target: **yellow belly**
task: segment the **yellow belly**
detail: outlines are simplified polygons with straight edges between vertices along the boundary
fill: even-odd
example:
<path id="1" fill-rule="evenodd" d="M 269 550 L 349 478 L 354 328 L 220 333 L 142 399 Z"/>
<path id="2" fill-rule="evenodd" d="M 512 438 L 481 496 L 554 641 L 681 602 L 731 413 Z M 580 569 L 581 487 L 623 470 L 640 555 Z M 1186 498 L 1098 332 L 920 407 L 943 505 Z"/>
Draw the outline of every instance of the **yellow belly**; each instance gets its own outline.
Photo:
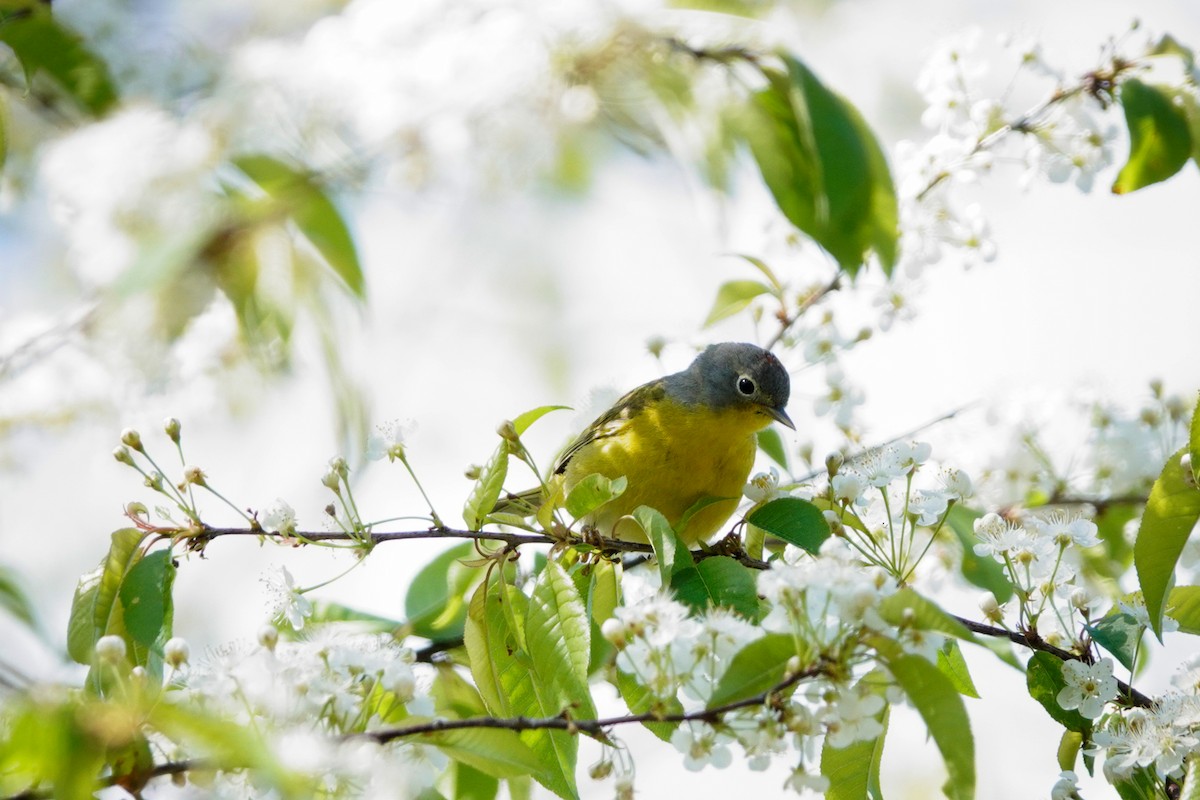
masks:
<path id="1" fill-rule="evenodd" d="M 770 423 L 768 417 L 750 410 L 725 409 L 720 411 L 682 405 L 665 399 L 646 406 L 620 426 L 613 434 L 588 443 L 572 456 L 563 474 L 566 492 L 589 474 L 599 473 L 613 479 L 624 475 L 629 483 L 624 494 L 597 510 L 588 521 L 605 535 L 628 540 L 645 540 L 639 526 L 629 520 L 621 520 L 642 505 L 653 507 L 663 514 L 688 546 L 709 539 L 735 511 L 757 454 L 756 432 Z M 685 514 L 705 498 L 720 498 L 691 515 L 682 531 L 678 527 Z"/>

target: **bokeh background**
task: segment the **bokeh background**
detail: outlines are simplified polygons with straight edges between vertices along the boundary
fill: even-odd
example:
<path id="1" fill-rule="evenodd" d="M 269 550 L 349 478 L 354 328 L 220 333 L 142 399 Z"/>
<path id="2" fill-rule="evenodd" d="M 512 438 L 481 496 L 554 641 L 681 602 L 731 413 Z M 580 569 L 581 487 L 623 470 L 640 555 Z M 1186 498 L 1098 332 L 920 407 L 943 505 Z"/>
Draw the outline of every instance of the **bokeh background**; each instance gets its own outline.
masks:
<path id="1" fill-rule="evenodd" d="M 426 132 L 424 159 L 403 158 L 338 199 L 357 238 L 369 292 L 365 307 L 333 298 L 337 360 L 363 398 L 369 423 L 403 422 L 410 458 L 443 517 L 454 521 L 470 485 L 462 472 L 489 456 L 497 422 L 543 403 L 574 406 L 536 425 L 529 442 L 547 463 L 559 445 L 619 391 L 688 363 L 697 344 L 764 337 L 744 316 L 701 328 L 720 282 L 753 274 L 732 252 L 782 257 L 770 199 L 751 171 L 738 172 L 729 196 L 717 197 L 680 160 L 599 137 L 585 139 L 588 178 L 573 186 L 541 179 L 554 142 L 535 112 L 540 62 L 521 45 L 523 37 L 588 36 L 622 14 L 703 27 L 694 13 L 636 3 L 562 3 L 553 11 L 515 2 L 422 3 L 377 21 L 405 51 L 339 52 L 336 32 L 315 33 L 319 19 L 344 11 L 338 2 L 55 2 L 59 16 L 97 43 L 130 103 L 150 108 L 168 98 L 196 115 L 237 118 L 239 137 L 303 136 L 302 126 L 354 110 L 359 131 L 406 122 Z M 318 482 L 329 457 L 345 451 L 317 329 L 301 319 L 287 370 L 264 373 L 239 354 L 234 314 L 216 300 L 171 345 L 156 339 L 145 320 L 153 311 L 133 296 L 95 325 L 69 327 L 112 287 L 102 270 L 104 239 L 79 234 L 87 220 L 63 218 L 64 185 L 102 198 L 117 196 L 147 157 L 135 141 L 98 137 L 91 158 L 70 160 L 54 149 L 61 133 L 21 123 L 14 108 L 13 136 L 41 137 L 24 149 L 33 160 L 9 165 L 0 190 L 0 529 L 0 563 L 17 571 L 37 605 L 42 637 L 0 617 L 5 656 L 32 675 L 77 678 L 61 652 L 74 582 L 100 558 L 128 500 L 149 500 L 137 476 L 110 456 L 122 428 L 135 427 L 165 457 L 162 417 L 181 418 L 187 459 L 238 504 L 262 509 L 280 496 L 296 508 L 303 527 L 319 527 L 328 495 Z M 1107 192 L 1127 145 L 1118 141 L 1116 160 L 1087 195 L 1070 184 L 1022 183 L 1020 165 L 1002 165 L 967 193 L 990 220 L 997 258 L 968 268 L 948 260 L 925 274 L 911 295 L 915 314 L 845 355 L 842 368 L 865 393 L 860 413 L 867 442 L 885 440 L 967 405 L 955 422 L 922 432 L 940 458 L 977 468 L 1013 449 L 1017 421 L 1043 424 L 1067 467 L 1082 444 L 1081 402 L 1100 397 L 1136 409 L 1153 378 L 1186 395 L 1200 386 L 1194 305 L 1200 296 L 1200 256 L 1194 242 L 1200 175 L 1193 165 L 1167 183 L 1121 198 Z M 1039 39 L 1046 57 L 1072 77 L 1095 65 L 1104 42 L 1127 34 L 1135 12 L 1143 26 L 1200 45 L 1200 5 L 1174 2 L 845 2 L 789 2 L 744 29 L 751 42 L 783 43 L 861 109 L 888 150 L 901 140 L 927 137 L 915 82 L 925 60 L 944 38 L 976 27 L 998 94 L 1013 70 L 996 41 L 1003 34 Z M 198 649 L 253 635 L 270 613 L 260 577 L 281 562 L 304 584 L 319 582 L 350 565 L 325 553 L 223 540 L 182 565 L 177 583 L 175 629 Z M 1053 761 L 1059 731 L 1022 689 L 1022 676 L 990 659 L 970 657 L 983 698 L 969 702 L 978 745 L 981 798 L 1045 796 L 1058 771 Z M 785 775 L 740 770 L 684 774 L 677 754 L 648 736 L 630 732 L 642 796 L 776 794 Z M 409 578 L 439 547 L 410 544 L 381 547 L 323 595 L 380 614 L 397 614 Z M 916 716 L 897 713 L 883 760 L 888 797 L 935 797 L 944 776 Z M 422 500 L 397 464 L 371 463 L 357 472 L 356 495 L 368 518 L 424 512 Z M 823 387 L 818 371 L 796 363 L 788 446 L 824 452 L 837 438 L 812 408 Z M 974 596 L 947 588 L 943 606 L 976 617 Z M 863 275 L 855 290 L 866 308 L 884 283 L 878 272 Z M 1176 659 L 1169 653 L 1152 666 L 1144 691 L 1164 684 Z M 279 128 L 299 96 L 311 103 L 293 131 Z M 321 139 L 333 164 L 354 142 Z M 608 796 L 610 788 L 581 781 L 587 797 Z M 1044 86 L 1015 87 L 1036 104 Z M 803 257 L 784 266 L 803 284 Z M 646 348 L 652 338 L 666 342 L 659 359 Z M 190 158 L 184 136 L 169 157 Z M 188 225 L 186 207 L 169 224 Z M 1086 797 L 1110 796 L 1100 783 Z"/>

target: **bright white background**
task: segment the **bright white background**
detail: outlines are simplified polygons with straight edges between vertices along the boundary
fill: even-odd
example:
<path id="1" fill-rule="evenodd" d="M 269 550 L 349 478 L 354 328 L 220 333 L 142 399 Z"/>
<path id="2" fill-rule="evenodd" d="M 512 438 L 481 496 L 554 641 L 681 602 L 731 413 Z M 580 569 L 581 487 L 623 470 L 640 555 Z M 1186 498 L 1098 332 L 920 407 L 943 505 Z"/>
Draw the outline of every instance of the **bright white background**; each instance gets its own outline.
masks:
<path id="1" fill-rule="evenodd" d="M 347 330 L 344 356 L 365 382 L 378 421 L 413 420 L 408 450 L 444 518 L 453 523 L 469 486 L 461 471 L 490 454 L 496 422 L 537 405 L 562 402 L 584 409 L 593 390 L 620 391 L 663 372 L 643 347 L 647 337 L 666 336 L 665 368 L 685 366 L 693 344 L 754 335 L 737 320 L 707 332 L 699 328 L 719 282 L 751 274 L 724 253 L 756 248 L 759 232 L 738 227 L 767 200 L 750 184 L 721 212 L 676 165 L 624 156 L 601 164 L 593 191 L 581 199 L 545 193 L 482 198 L 449 188 L 419 197 L 377 192 L 353 207 L 372 296 L 362 332 Z M 995 175 L 978 191 L 1000 251 L 996 262 L 965 272 L 946 264 L 931 273 L 918 318 L 854 351 L 846 371 L 866 389 L 865 418 L 880 441 L 967 402 L 1063 398 L 1081 390 L 1136 404 L 1151 377 L 1184 394 L 1200 386 L 1194 307 L 1200 295 L 1200 261 L 1194 239 L 1200 172 L 1191 164 L 1171 182 L 1122 199 L 1107 194 L 1114 170 L 1086 197 L 1068 185 L 1018 188 L 1016 170 Z M 147 500 L 134 475 L 109 456 L 122 426 L 135 426 L 153 443 L 163 416 L 181 417 L 189 461 L 204 467 L 217 487 L 243 504 L 263 508 L 279 495 L 297 508 L 303 525 L 318 527 L 328 497 L 317 482 L 335 446 L 331 410 L 315 350 L 301 350 L 293 379 L 228 389 L 245 397 L 233 417 L 208 394 L 180 386 L 132 398 L 118 386 L 107 387 L 118 413 L 99 413 L 70 426 L 18 431 L 0 440 L 0 560 L 23 571 L 53 641 L 61 646 L 73 583 L 100 557 L 128 499 Z M 1075 74 L 1093 65 L 1100 42 L 1127 29 L 1134 3 L 936 2 L 905 4 L 880 1 L 803 5 L 790 45 L 827 81 L 858 105 L 886 142 L 921 134 L 913 82 L 924 58 L 940 37 L 976 24 L 987 38 L 1006 31 L 1041 37 L 1047 57 Z M 267 615 L 259 577 L 270 564 L 285 563 L 301 583 L 316 582 L 345 567 L 318 550 L 293 551 L 225 540 L 182 564 L 177 585 L 176 630 L 198 648 L 252 635 Z M 968 702 L 975 724 L 981 799 L 1045 796 L 1056 775 L 1057 729 L 1021 688 L 1022 677 L 989 658 L 972 658 L 975 681 L 986 697 Z M 643 751 L 651 737 L 631 732 L 641 797 L 775 795 L 784 774 L 752 775 L 741 769 L 687 775 L 671 750 Z M 437 547 L 384 546 L 326 596 L 384 614 L 398 614 L 408 578 Z M 898 712 L 884 762 L 889 798 L 935 797 L 942 780 L 937 754 L 913 716 Z M 398 468 L 375 463 L 362 475 L 357 496 L 368 517 L 421 512 L 420 499 Z M 1200 45 L 1200 7 L 1187 3 L 1136 3 L 1143 24 Z M 0 327 L 20 310 L 13 305 L 38 265 L 15 260 L 18 235 L 0 243 Z M 545 459 L 587 416 L 554 415 L 539 425 L 532 440 Z M 57 656 L 13 631 L 4 636 L 29 652 L 25 665 L 36 675 L 58 672 Z M 816 383 L 801 378 L 789 410 L 804 437 Z M 955 435 L 953 446 L 995 451 L 978 414 L 976 439 Z M 938 598 L 958 614 L 975 614 L 973 596 Z M 1167 654 L 1151 679 L 1161 684 L 1178 658 Z M 936 429 L 925 434 L 937 453 L 953 458 Z M 585 778 L 580 783 L 589 798 L 609 795 Z M 1108 796 L 1102 785 L 1086 796 Z"/>

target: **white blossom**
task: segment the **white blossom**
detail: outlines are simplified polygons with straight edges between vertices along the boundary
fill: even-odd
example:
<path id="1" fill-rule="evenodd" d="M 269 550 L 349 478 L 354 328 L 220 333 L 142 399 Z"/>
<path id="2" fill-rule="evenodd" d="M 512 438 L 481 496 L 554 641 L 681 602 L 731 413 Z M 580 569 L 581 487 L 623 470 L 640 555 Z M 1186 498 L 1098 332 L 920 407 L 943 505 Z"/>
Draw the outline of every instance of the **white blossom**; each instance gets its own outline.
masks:
<path id="1" fill-rule="evenodd" d="M 1105 658 L 1090 665 L 1078 660 L 1071 660 L 1063 663 L 1062 672 L 1066 685 L 1057 695 L 1056 700 L 1060 707 L 1067 710 L 1078 710 L 1081 715 L 1092 720 L 1100 716 L 1106 703 L 1116 698 L 1118 693 L 1117 681 L 1113 676 L 1113 663 L 1111 659 Z"/>

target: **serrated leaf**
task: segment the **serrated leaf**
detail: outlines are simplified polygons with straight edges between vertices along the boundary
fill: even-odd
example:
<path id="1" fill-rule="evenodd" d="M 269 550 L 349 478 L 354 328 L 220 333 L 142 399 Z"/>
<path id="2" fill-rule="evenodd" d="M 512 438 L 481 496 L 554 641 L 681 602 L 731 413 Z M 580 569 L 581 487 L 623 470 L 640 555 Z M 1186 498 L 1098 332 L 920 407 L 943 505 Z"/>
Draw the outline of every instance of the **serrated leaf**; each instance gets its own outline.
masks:
<path id="1" fill-rule="evenodd" d="M 1000 604 L 1006 602 L 1013 595 L 1013 589 L 1001 566 L 993 558 L 976 556 L 974 546 L 980 543 L 978 538 L 974 535 L 973 522 L 984 514 L 956 503 L 946 515 L 946 523 L 959 539 L 962 549 L 962 565 L 961 570 L 964 578 L 974 585 L 992 592 Z"/>
<path id="2" fill-rule="evenodd" d="M 819 553 L 820 545 L 830 536 L 830 528 L 820 509 L 810 502 L 799 498 L 791 497 L 781 497 L 764 504 L 748 515 L 747 522 L 785 541 L 814 554 Z"/>
<path id="3" fill-rule="evenodd" d="M 1130 137 L 1130 153 L 1111 190 L 1118 194 L 1131 192 L 1170 178 L 1180 170 L 1192 154 L 1193 144 L 1189 121 L 1183 108 L 1173 102 L 1171 93 L 1163 88 L 1146 84 L 1135 78 L 1128 78 L 1121 83 L 1118 98 L 1123 110 Z"/>
<path id="4" fill-rule="evenodd" d="M 271 156 L 258 154 L 238 157 L 233 162 L 237 167 L 281 205 L 303 236 L 313 245 L 333 271 L 358 299 L 364 298 L 366 292 L 365 281 L 354 240 L 347 225 L 340 212 L 311 174 Z"/>
<path id="5" fill-rule="evenodd" d="M 672 576 L 670 585 L 678 600 L 698 612 L 703 612 L 712 607 L 724 607 L 732 610 L 744 618 L 750 620 L 756 619 L 759 607 L 756 581 L 753 571 L 728 556 L 716 556 L 701 560 L 692 567 L 676 571 Z"/>
<path id="6" fill-rule="evenodd" d="M 948 678 L 922 656 L 902 655 L 888 661 L 888 668 L 924 721 L 929 733 L 941 753 L 949 775 L 943 790 L 950 800 L 969 800 L 975 796 L 975 758 L 973 737 L 968 717 L 961 697 Z"/>
<path id="7" fill-rule="evenodd" d="M 510 448 L 507 440 L 502 438 L 490 459 L 482 469 L 464 505 L 463 518 L 469 530 L 479 530 L 489 514 L 495 507 L 503 488 L 504 482 L 507 476 Z"/>
<path id="8" fill-rule="evenodd" d="M 734 656 L 714 691 L 707 708 L 713 708 L 758 695 L 771 690 L 785 679 L 788 661 L 797 654 L 795 639 L 790 635 L 771 633 L 748 643 Z"/>
<path id="9" fill-rule="evenodd" d="M 1114 656 L 1126 669 L 1132 671 L 1134 667 L 1134 659 L 1144 629 L 1131 615 L 1119 612 L 1109 614 L 1091 625 L 1085 626 L 1094 642 Z"/>
<path id="10" fill-rule="evenodd" d="M 898 237 L 898 211 L 894 188 L 882 149 L 856 108 L 823 85 L 805 65 L 788 54 L 781 55 L 787 71 L 762 68 L 769 86 L 753 95 L 743 132 L 760 171 L 778 206 L 788 220 L 829 252 L 848 275 L 854 277 L 870 251 L 875 251 L 886 274 L 890 274 L 895 263 Z"/>
<path id="11" fill-rule="evenodd" d="M 736 314 L 748 307 L 755 298 L 764 294 L 771 294 L 772 288 L 757 281 L 749 280 L 733 280 L 723 283 L 719 288 L 712 307 L 702 326 L 707 327 Z"/>
<path id="12" fill-rule="evenodd" d="M 978 699 L 979 695 L 971 678 L 968 667 L 957 641 L 949 638 L 937 652 L 937 667 L 950 681 L 954 687 L 961 695 Z"/>
<path id="13" fill-rule="evenodd" d="M 790 470 L 786 449 L 782 437 L 776 429 L 772 426 L 756 433 L 758 448 L 776 463 L 786 470 Z"/>
<path id="14" fill-rule="evenodd" d="M 101 637 L 112 632 L 114 618 L 120 620 L 119 590 L 126 574 L 141 557 L 140 546 L 147 534 L 134 528 L 117 530 L 112 534 L 109 552 L 95 569 L 81 577 L 74 596 L 68 626 L 67 642 L 69 655 L 78 663 L 90 666 L 95 642 Z"/>
<path id="15" fill-rule="evenodd" d="M 571 410 L 569 406 L 561 405 L 544 405 L 522 413 L 512 420 L 514 428 L 518 436 L 522 435 L 538 420 L 549 413 L 558 410 Z"/>
<path id="16" fill-rule="evenodd" d="M 135 665 L 148 666 L 150 651 L 158 648 L 170 638 L 173 613 L 172 588 L 175 571 L 169 550 L 158 550 L 138 560 L 129 570 L 122 581 L 119 590 L 120 603 L 123 610 L 123 623 L 131 649 L 130 654 Z"/>
<path id="17" fill-rule="evenodd" d="M 893 625 L 910 625 L 922 630 L 933 631 L 974 643 L 976 639 L 973 633 L 932 601 L 920 594 L 910 587 L 905 587 L 882 600 L 878 606 L 879 613 L 884 620 Z"/>
<path id="18" fill-rule="evenodd" d="M 890 708 L 885 705 L 878 718 L 883 726 L 883 732 L 873 739 L 858 742 L 843 748 L 831 748 L 827 742 L 822 745 L 820 773 L 829 779 L 830 784 L 824 795 L 826 800 L 883 800 L 879 784 L 879 774 L 884 744 L 890 719 Z"/>
<path id="19" fill-rule="evenodd" d="M 600 507 L 623 494 L 628 484 L 624 475 L 613 480 L 597 472 L 586 476 L 571 488 L 564 502 L 564 508 L 577 520 L 582 519 Z"/>
<path id="20" fill-rule="evenodd" d="M 1076 731 L 1086 734 L 1091 730 L 1092 722 L 1076 711 L 1063 709 L 1057 701 L 1058 694 L 1067 685 L 1062 673 L 1062 661 L 1049 653 L 1036 652 L 1027 664 L 1027 686 L 1031 697 L 1043 706 L 1054 720 L 1069 730 Z"/>
<path id="21" fill-rule="evenodd" d="M 1142 518 L 1134 546 L 1134 562 L 1153 632 L 1161 642 L 1164 601 L 1173 583 L 1175 566 L 1191 532 L 1200 518 L 1200 492 L 1187 478 L 1181 465 L 1182 449 L 1170 457 L 1152 488 Z"/>
<path id="22" fill-rule="evenodd" d="M 505 778 L 536 773 L 540 768 L 540 761 L 538 757 L 515 731 L 499 729 L 471 728 L 424 735 L 421 740 L 435 745 L 453 759 L 494 778 Z"/>
<path id="23" fill-rule="evenodd" d="M 472 543 L 466 541 L 443 552 L 422 568 L 410 583 L 405 596 L 405 615 L 413 634 L 435 641 L 449 641 L 461 637 L 467 613 L 467 594 L 482 575 L 482 571 L 464 564 L 463 560 L 477 556 Z"/>
<path id="24" fill-rule="evenodd" d="M 59 23 L 51 13 L 49 6 L 38 3 L 24 7 L 20 15 L 12 15 L 0 22 L 0 40 L 12 49 L 30 82 L 38 74 L 45 74 L 80 107 L 94 117 L 99 117 L 114 107 L 118 100 L 117 92 L 104 62 L 87 48 L 82 38 Z"/>
<path id="25" fill-rule="evenodd" d="M 556 560 L 550 560 L 539 575 L 531 596 L 526 624 L 526 641 L 531 659 L 547 704 L 551 707 L 559 706 L 551 715 L 565 711 L 575 718 L 595 718 L 595 711 L 588 685 L 591 625 L 583 602 L 574 583 Z"/>
<path id="26" fill-rule="evenodd" d="M 631 713 L 637 715 L 655 712 L 663 715 L 670 714 L 681 714 L 684 708 L 676 697 L 661 699 L 656 697 L 631 674 L 618 670 L 616 685 Z M 663 741 L 669 742 L 673 733 L 680 723 L 647 721 L 643 724 L 650 732 Z"/>
<path id="27" fill-rule="evenodd" d="M 677 536 L 664 516 L 656 510 L 647 506 L 639 506 L 632 515 L 642 529 L 653 549 L 658 563 L 662 585 L 669 587 L 673 573 L 677 570 L 693 566 L 694 562 L 686 546 Z"/>

